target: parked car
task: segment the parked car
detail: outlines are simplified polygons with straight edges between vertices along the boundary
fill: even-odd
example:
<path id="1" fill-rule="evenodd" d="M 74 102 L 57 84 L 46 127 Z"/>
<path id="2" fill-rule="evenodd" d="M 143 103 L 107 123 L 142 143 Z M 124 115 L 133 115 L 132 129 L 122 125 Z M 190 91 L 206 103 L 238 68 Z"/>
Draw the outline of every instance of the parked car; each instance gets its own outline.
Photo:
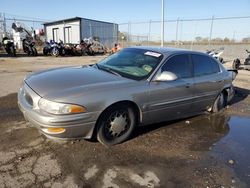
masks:
<path id="1" fill-rule="evenodd" d="M 132 47 L 126 48 L 104 59 L 97 64 L 74 67 L 60 68 L 35 73 L 26 77 L 20 90 L 18 96 L 18 104 L 25 117 L 30 123 L 36 127 L 45 135 L 50 138 L 91 138 L 96 136 L 99 141 L 106 145 L 112 145 L 120 143 L 128 139 L 131 135 L 135 127 L 160 122 L 187 117 L 199 114 L 205 111 L 217 112 L 224 108 L 232 98 L 234 93 L 232 82 L 238 71 L 229 71 L 224 68 L 222 64 L 212 57 L 204 53 L 177 49 L 140 47 Z"/>

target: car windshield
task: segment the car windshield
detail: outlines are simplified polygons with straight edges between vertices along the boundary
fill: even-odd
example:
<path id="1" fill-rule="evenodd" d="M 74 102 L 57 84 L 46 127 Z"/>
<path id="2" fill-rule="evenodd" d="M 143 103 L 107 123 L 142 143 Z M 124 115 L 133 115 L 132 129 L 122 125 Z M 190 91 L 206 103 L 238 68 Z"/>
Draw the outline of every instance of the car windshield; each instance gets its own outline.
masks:
<path id="1" fill-rule="evenodd" d="M 154 70 L 163 58 L 163 55 L 157 52 L 141 49 L 128 48 L 120 51 L 106 58 L 97 64 L 98 68 L 124 77 L 136 80 L 140 80 L 148 78 L 149 76 Z"/>

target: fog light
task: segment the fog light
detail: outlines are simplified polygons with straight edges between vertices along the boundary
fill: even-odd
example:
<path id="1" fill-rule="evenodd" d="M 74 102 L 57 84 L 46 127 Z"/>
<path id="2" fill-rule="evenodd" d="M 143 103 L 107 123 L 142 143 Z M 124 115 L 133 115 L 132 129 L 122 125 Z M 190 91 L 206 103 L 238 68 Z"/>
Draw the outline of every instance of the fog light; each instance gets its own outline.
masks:
<path id="1" fill-rule="evenodd" d="M 46 132 L 52 134 L 59 134 L 65 132 L 65 129 L 63 128 L 48 128 L 44 130 Z"/>

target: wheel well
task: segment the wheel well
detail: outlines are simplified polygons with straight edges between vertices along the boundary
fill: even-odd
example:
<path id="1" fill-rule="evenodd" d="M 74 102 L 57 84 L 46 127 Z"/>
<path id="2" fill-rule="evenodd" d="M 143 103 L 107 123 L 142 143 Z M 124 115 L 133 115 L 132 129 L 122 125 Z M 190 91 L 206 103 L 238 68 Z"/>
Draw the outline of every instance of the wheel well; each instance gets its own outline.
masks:
<path id="1" fill-rule="evenodd" d="M 126 101 L 121 101 L 114 103 L 110 105 L 104 110 L 103 111 L 99 116 L 96 122 L 93 134 L 92 133 L 92 137 L 95 137 L 97 132 L 98 127 L 97 127 L 100 120 L 103 114 L 111 108 L 115 106 L 126 105 L 132 107 L 133 111 L 134 110 L 136 118 L 136 124 L 138 125 L 141 121 L 141 111 L 137 104 L 131 101 L 125 100 Z"/>
<path id="2" fill-rule="evenodd" d="M 224 88 L 222 92 L 226 97 L 228 97 L 228 93 L 227 89 L 229 88 Z"/>

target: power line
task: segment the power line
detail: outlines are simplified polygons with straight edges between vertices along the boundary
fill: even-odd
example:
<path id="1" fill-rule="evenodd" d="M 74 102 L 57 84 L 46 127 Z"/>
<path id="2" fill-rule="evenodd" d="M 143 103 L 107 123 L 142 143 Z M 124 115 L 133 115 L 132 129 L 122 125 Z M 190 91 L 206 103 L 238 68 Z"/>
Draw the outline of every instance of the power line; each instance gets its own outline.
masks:
<path id="1" fill-rule="evenodd" d="M 4 12 L 5 15 L 8 15 L 15 18 L 16 17 L 26 18 L 27 19 L 39 21 L 37 20 L 41 21 L 45 21 L 43 22 L 48 21 L 52 21 L 50 20 L 41 18 L 31 17 L 24 16 L 18 15 L 16 15 L 9 13 Z"/>
<path id="2" fill-rule="evenodd" d="M 235 16 L 231 17 L 217 17 L 211 18 L 213 17 L 209 18 L 202 18 L 186 19 L 174 19 L 166 20 L 163 22 L 170 22 L 185 21 L 208 21 L 213 19 L 214 20 L 222 20 L 237 19 L 249 19 L 250 17 L 250 16 Z M 148 24 L 148 21 L 143 21 L 141 22 L 129 22 L 132 24 Z M 154 20 L 156 21 L 151 21 L 151 23 L 158 23 L 162 22 L 160 21 Z M 118 25 L 126 25 L 129 23 L 121 23 Z"/>

